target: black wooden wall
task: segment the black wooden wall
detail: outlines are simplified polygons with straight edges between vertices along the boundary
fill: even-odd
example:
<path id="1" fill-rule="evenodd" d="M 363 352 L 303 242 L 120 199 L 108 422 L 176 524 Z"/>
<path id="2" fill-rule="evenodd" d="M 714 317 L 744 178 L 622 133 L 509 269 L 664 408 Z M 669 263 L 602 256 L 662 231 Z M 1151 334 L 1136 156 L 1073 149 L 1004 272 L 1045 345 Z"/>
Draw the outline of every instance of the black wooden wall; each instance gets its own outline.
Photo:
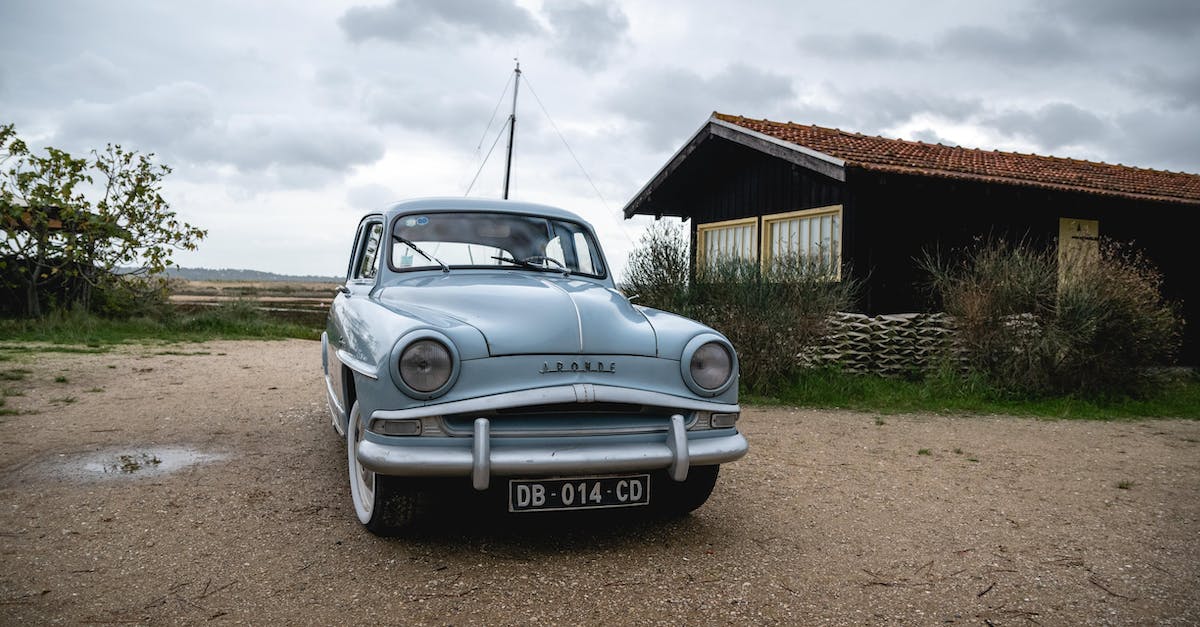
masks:
<path id="1" fill-rule="evenodd" d="M 924 289 L 925 278 L 916 261 L 925 251 L 949 252 L 972 244 L 979 237 L 996 236 L 1016 240 L 1024 238 L 1038 244 L 1055 245 L 1061 217 L 1098 220 L 1100 237 L 1132 244 L 1145 253 L 1164 275 L 1164 294 L 1179 304 L 1186 320 L 1183 361 L 1190 364 L 1200 363 L 1200 287 L 1190 249 L 1191 232 L 1184 227 L 1200 207 L 1169 203 L 993 183 L 967 182 L 943 178 L 879 173 L 850 168 L 846 178 L 855 215 L 846 218 L 847 240 L 853 239 L 844 256 L 857 276 L 868 277 L 862 303 L 867 314 L 927 310 L 931 304 Z"/>
<path id="2" fill-rule="evenodd" d="M 924 288 L 925 279 L 916 260 L 926 251 L 949 253 L 987 235 L 1027 240 L 1052 246 L 1062 217 L 1098 220 L 1101 236 L 1135 244 L 1158 266 L 1164 275 L 1166 296 L 1180 303 L 1186 320 L 1184 362 L 1193 365 L 1200 362 L 1200 281 L 1196 279 L 1190 230 L 1186 228 L 1200 207 L 1023 186 L 876 172 L 848 166 L 844 183 L 780 159 L 716 137 L 701 143 L 637 212 L 689 217 L 694 251 L 696 224 L 757 216 L 838 204 L 843 204 L 843 260 L 853 275 L 865 280 L 860 309 L 869 314 L 927 311 L 933 306 Z"/>

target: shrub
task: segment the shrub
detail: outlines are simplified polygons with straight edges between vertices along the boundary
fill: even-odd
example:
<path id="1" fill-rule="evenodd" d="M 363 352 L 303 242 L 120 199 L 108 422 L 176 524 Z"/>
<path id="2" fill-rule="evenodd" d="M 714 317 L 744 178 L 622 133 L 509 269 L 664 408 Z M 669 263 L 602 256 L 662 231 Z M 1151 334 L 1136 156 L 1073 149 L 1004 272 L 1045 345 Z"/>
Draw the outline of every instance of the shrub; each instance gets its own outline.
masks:
<path id="1" fill-rule="evenodd" d="M 850 279 L 830 280 L 831 269 L 799 257 L 779 258 L 764 270 L 757 262 L 732 259 L 718 260 L 699 269 L 694 278 L 689 277 L 688 247 L 681 227 L 660 221 L 650 228 L 631 254 L 624 288 L 646 306 L 675 312 L 701 321 L 727 336 L 738 352 L 742 387 L 755 394 L 770 394 L 794 380 L 800 370 L 796 355 L 824 334 L 829 313 L 851 307 L 858 284 Z"/>
<path id="2" fill-rule="evenodd" d="M 1068 387 L 1092 391 L 1133 391 L 1151 381 L 1146 376 L 1149 367 L 1169 365 L 1181 342 L 1183 321 L 1176 306 L 1162 297 L 1162 275 L 1143 253 L 1130 247 L 1107 242 L 1101 248 L 1100 258 L 1094 263 L 1083 264 L 1061 287 L 1057 302 L 1057 331 L 1062 336 L 1059 366 L 1064 374 L 1063 381 Z"/>
<path id="3" fill-rule="evenodd" d="M 1179 345 L 1182 322 L 1174 306 L 1161 296 L 1161 274 L 1144 256 L 1130 248 L 1105 241 L 1096 257 L 1080 259 L 1061 275 L 1054 252 L 1023 241 L 1015 244 L 990 238 L 965 251 L 953 262 L 927 254 L 921 263 L 930 276 L 932 289 L 946 311 L 957 319 L 960 343 L 970 368 L 985 375 L 998 387 L 1018 394 L 1128 394 L 1144 391 L 1149 381 L 1145 375 L 1149 367 L 1168 363 Z"/>
<path id="4" fill-rule="evenodd" d="M 688 288 L 690 269 L 688 236 L 681 225 L 668 221 L 658 221 L 645 231 L 639 242 L 628 258 L 625 281 L 622 287 L 626 294 L 640 303 L 658 309 L 675 312 L 680 312 L 688 308 Z"/>

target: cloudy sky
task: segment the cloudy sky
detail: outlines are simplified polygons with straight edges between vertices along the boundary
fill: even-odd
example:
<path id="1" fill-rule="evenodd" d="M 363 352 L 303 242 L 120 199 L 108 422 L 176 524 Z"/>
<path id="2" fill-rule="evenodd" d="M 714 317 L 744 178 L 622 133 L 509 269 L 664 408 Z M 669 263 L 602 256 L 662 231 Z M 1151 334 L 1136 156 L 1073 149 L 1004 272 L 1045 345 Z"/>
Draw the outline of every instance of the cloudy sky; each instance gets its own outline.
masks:
<path id="1" fill-rule="evenodd" d="M 1200 172 L 1200 3 L 1195 0 L 888 1 L 822 2 L 443 0 L 312 2 L 209 0 L 205 2 L 2 0 L 0 9 L 0 123 L 11 122 L 28 142 L 82 152 L 110 141 L 157 155 L 174 169 L 167 182 L 167 199 L 185 219 L 210 231 L 199 251 L 176 256 L 181 265 L 255 269 L 294 274 L 340 275 L 357 220 L 365 211 L 405 197 L 464 194 L 508 109 L 504 102 L 489 133 L 484 133 L 519 56 L 525 79 L 521 86 L 512 197 L 562 206 L 586 216 L 598 229 L 611 261 L 619 266 L 643 224 L 620 220 L 620 209 L 713 111 L 837 127 L 868 134 Z M 500 195 L 504 143 L 501 139 L 470 195 Z"/>

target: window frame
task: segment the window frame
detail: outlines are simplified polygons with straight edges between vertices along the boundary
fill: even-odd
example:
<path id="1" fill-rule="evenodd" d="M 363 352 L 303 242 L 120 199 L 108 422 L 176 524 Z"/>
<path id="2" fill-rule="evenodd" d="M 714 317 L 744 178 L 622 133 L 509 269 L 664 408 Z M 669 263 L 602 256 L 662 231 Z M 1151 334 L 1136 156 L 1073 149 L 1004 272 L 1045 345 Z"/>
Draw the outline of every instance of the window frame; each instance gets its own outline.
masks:
<path id="1" fill-rule="evenodd" d="M 799 218 L 808 219 L 828 215 L 837 217 L 837 227 L 836 240 L 838 244 L 836 257 L 833 261 L 835 272 L 832 278 L 839 281 L 842 279 L 842 265 L 844 244 L 844 204 L 836 204 L 783 213 L 767 214 L 762 216 L 759 259 L 764 269 L 768 267 L 772 258 L 771 243 L 772 245 L 771 228 L 773 224 Z"/>
<path id="2" fill-rule="evenodd" d="M 577 232 L 586 234 L 595 246 L 590 252 L 594 266 L 598 266 L 602 273 L 586 273 L 579 271 L 571 271 L 569 276 L 604 281 L 609 278 L 608 264 L 595 231 L 586 223 L 570 218 L 533 213 L 483 210 L 467 210 L 427 211 L 413 210 L 393 216 L 389 223 L 385 224 L 385 236 L 388 241 L 387 267 L 391 272 L 399 273 L 436 270 L 440 270 L 439 266 L 433 263 L 426 265 L 400 268 L 395 266 L 392 256 L 395 247 L 392 240 L 396 227 L 400 220 L 414 215 L 459 214 L 500 215 L 532 218 L 546 221 L 548 243 L 556 237 L 555 222 L 567 223 L 578 227 Z M 494 270 L 499 269 L 512 270 L 520 267 L 492 264 L 448 264 L 449 268 L 463 270 Z M 432 251 L 428 251 L 430 255 L 435 256 Z"/>
<path id="3" fill-rule="evenodd" d="M 384 228 L 385 224 L 382 216 L 374 215 L 366 218 L 360 223 L 358 234 L 355 240 L 355 248 L 347 278 L 348 282 L 357 285 L 372 285 L 376 284 L 383 266 L 381 257 L 384 253 Z M 375 259 L 376 269 L 375 276 L 370 278 L 359 276 L 363 259 L 365 253 L 370 231 L 376 225 L 381 226 L 380 238 Z"/>
<path id="4" fill-rule="evenodd" d="M 344 276 L 344 281 L 348 284 L 354 281 L 355 268 L 359 265 L 361 248 L 366 227 L 369 222 L 383 220 L 383 216 L 379 214 L 370 214 L 362 218 L 356 228 L 347 265 Z"/>
<path id="5" fill-rule="evenodd" d="M 696 263 L 698 268 L 703 266 L 705 262 L 706 243 L 705 239 L 710 232 L 728 228 L 750 225 L 754 225 L 754 241 L 751 246 L 755 256 L 751 261 L 759 262 L 761 258 L 761 233 L 760 216 L 750 216 L 752 217 L 734 219 L 708 223 L 697 223 L 696 248 Z"/>

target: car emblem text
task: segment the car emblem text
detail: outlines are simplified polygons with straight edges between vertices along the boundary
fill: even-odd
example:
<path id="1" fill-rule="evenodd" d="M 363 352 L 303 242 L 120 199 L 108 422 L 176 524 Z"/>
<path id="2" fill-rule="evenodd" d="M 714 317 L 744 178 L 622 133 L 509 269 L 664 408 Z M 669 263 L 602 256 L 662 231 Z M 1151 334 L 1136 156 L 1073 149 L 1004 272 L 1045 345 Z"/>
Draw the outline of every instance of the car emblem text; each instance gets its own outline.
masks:
<path id="1" fill-rule="evenodd" d="M 602 373 L 615 373 L 615 362 L 609 361 L 574 360 L 569 362 L 558 361 L 556 362 L 543 362 L 538 374 L 567 373 L 577 373 L 581 372 Z"/>

